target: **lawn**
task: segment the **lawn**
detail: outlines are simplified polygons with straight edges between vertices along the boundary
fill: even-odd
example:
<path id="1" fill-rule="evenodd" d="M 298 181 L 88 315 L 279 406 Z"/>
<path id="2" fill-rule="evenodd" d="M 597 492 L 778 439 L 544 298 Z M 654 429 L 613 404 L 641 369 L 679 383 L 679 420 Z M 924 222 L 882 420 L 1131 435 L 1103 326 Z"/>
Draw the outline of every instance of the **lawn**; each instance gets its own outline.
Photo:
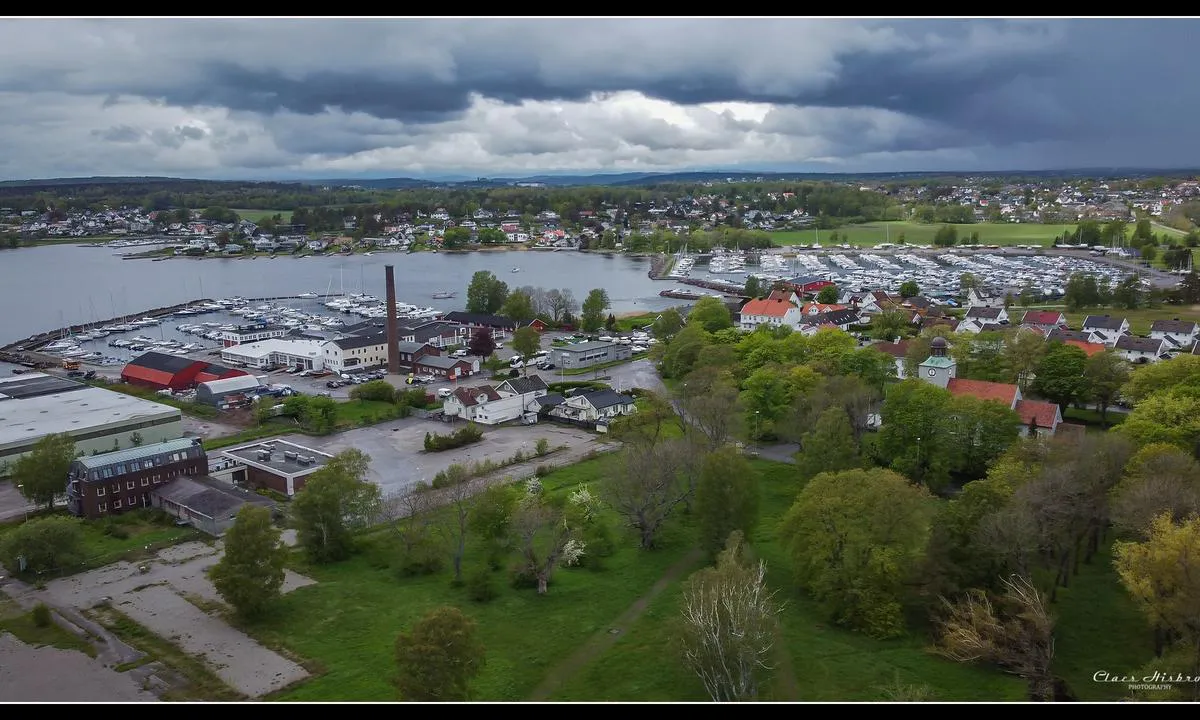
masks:
<path id="1" fill-rule="evenodd" d="M 1069 327 L 1079 329 L 1088 315 L 1108 315 L 1125 318 L 1129 321 L 1131 333 L 1138 336 L 1149 336 L 1151 324 L 1156 320 L 1168 320 L 1175 319 L 1200 322 L 1200 305 L 1181 306 L 1166 305 L 1156 308 L 1140 308 L 1132 310 L 1126 310 L 1114 308 L 1097 308 L 1075 312 L 1065 312 Z"/>
<path id="2" fill-rule="evenodd" d="M 906 221 L 878 222 L 847 226 L 829 230 L 782 231 L 769 233 L 777 246 L 802 244 L 809 245 L 816 241 L 827 247 L 832 243 L 832 233 L 837 232 L 839 237 L 838 243 L 848 243 L 859 246 L 872 246 L 886 242 L 898 243 L 902 233 L 907 244 L 912 245 L 932 244 L 934 236 L 943 224 L 937 223 L 928 224 Z M 998 223 L 975 223 L 971 224 L 956 224 L 959 243 L 968 242 L 972 233 L 979 233 L 979 242 L 983 244 L 1006 245 L 1029 244 L 1050 246 L 1054 238 L 1066 231 L 1073 231 L 1076 226 L 1072 224 Z"/>
<path id="3" fill-rule="evenodd" d="M 387 420 L 401 417 L 401 406 L 384 401 L 370 400 L 350 400 L 337 403 L 337 413 L 336 426 L 340 429 L 370 425 Z"/>
<path id="4" fill-rule="evenodd" d="M 281 210 L 275 209 L 271 210 L 249 209 L 237 209 L 235 208 L 231 210 L 239 215 L 241 219 L 248 220 L 255 223 L 260 223 L 263 219 L 272 217 L 277 214 L 281 215 L 284 223 L 290 223 L 292 218 L 292 210 Z"/>
<path id="5" fill-rule="evenodd" d="M 1112 563 L 1111 537 L 1089 564 L 1080 564 L 1080 574 L 1072 578 L 1070 588 L 1059 588 L 1055 612 L 1057 618 L 1055 672 L 1066 681 L 1080 701 L 1118 701 L 1128 697 L 1128 689 L 1124 684 L 1094 682 L 1091 677 L 1098 671 L 1107 671 L 1115 675 L 1133 674 L 1153 658 L 1153 635 L 1150 626 L 1120 582 Z"/>
<path id="6" fill-rule="evenodd" d="M 283 647 L 326 672 L 273 698 L 290 701 L 348 700 L 387 701 L 396 698 L 389 679 L 394 672 L 393 645 L 397 633 L 427 611 L 444 603 L 459 606 L 475 619 L 487 651 L 487 665 L 473 684 L 475 700 L 525 701 L 548 674 L 594 636 L 608 632 L 611 623 L 693 547 L 693 529 L 682 514 L 669 524 L 656 551 L 639 551 L 630 535 L 622 535 L 616 552 L 604 560 L 604 569 L 568 568 L 557 572 L 547 595 L 539 597 L 531 590 L 510 588 L 504 569 L 493 574 L 499 596 L 488 604 L 471 603 L 463 589 L 451 587 L 448 569 L 432 577 L 400 579 L 387 566 L 396 546 L 386 529 L 369 535 L 370 548 L 348 561 L 326 566 L 296 568 L 319 582 L 285 595 L 277 612 L 249 631 L 272 646 Z M 783 639 L 795 681 L 783 680 L 763 693 L 769 698 L 812 700 L 880 700 L 883 687 L 895 681 L 929 686 L 936 700 L 1022 700 L 1025 686 L 1017 679 L 988 669 L 958 665 L 927 653 L 923 635 L 884 643 L 828 625 L 823 615 L 791 585 L 783 553 L 775 538 L 775 525 L 797 491 L 790 465 L 755 460 L 763 486 L 763 516 L 754 539 L 770 570 L 770 580 L 784 602 Z M 670 649 L 681 585 L 675 582 L 649 604 L 646 612 L 611 647 L 567 678 L 549 700 L 621 700 L 706 701 L 703 687 L 672 657 Z M 542 480 L 547 490 L 561 493 L 585 483 L 595 489 L 604 472 L 603 458 L 555 470 Z M 464 567 L 468 575 L 480 565 L 480 551 L 469 548 Z"/>

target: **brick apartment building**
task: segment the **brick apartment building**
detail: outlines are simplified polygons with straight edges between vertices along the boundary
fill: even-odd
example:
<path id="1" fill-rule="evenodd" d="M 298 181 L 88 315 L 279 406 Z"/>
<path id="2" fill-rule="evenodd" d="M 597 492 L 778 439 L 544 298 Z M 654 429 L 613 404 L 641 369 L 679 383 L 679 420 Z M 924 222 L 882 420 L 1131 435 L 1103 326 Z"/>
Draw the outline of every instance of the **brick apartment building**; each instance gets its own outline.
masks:
<path id="1" fill-rule="evenodd" d="M 131 509 L 153 507 L 152 491 L 179 476 L 207 475 L 208 469 L 207 456 L 198 438 L 182 438 L 93 456 L 83 456 L 74 460 L 68 472 L 67 487 L 67 503 L 69 511 L 78 516 L 93 519 L 121 513 Z"/>

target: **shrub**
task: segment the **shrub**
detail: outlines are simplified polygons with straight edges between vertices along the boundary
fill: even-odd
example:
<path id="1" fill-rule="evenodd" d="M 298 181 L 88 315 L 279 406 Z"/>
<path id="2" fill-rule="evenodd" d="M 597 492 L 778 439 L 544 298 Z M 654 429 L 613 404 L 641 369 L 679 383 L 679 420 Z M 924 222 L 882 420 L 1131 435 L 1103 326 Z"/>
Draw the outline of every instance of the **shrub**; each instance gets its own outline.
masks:
<path id="1" fill-rule="evenodd" d="M 124 526 L 111 521 L 111 517 L 104 522 L 102 532 L 106 535 L 118 539 L 127 539 L 130 535 L 129 530 Z"/>
<path id="2" fill-rule="evenodd" d="M 467 595 L 473 602 L 485 603 L 494 599 L 498 593 L 495 587 L 490 570 L 486 567 L 482 567 L 470 574 L 466 582 Z"/>
<path id="3" fill-rule="evenodd" d="M 41 628 L 50 627 L 52 620 L 51 609 L 43 602 L 39 602 L 32 610 L 31 614 L 34 625 Z"/>
<path id="4" fill-rule="evenodd" d="M 374 380 L 356 386 L 351 389 L 349 395 L 351 399 L 388 402 L 391 403 L 396 401 L 396 390 L 391 384 L 384 380 Z"/>
<path id="5" fill-rule="evenodd" d="M 535 445 L 535 452 L 538 457 L 545 456 L 549 451 L 549 441 L 545 438 L 539 438 Z"/>
<path id="6" fill-rule="evenodd" d="M 473 423 L 469 424 L 447 435 L 427 432 L 424 445 L 426 451 L 437 452 L 460 447 L 479 441 L 483 435 L 482 431 Z"/>
<path id="7" fill-rule="evenodd" d="M 401 578 L 405 578 L 432 575 L 441 571 L 444 566 L 443 554 L 434 542 L 426 542 L 415 545 L 409 550 L 401 550 L 395 564 L 396 573 Z"/>
<path id="8" fill-rule="evenodd" d="M 511 458 L 511 463 L 515 464 L 523 462 L 525 459 L 524 453 L 520 449 L 516 450 Z"/>
<path id="9" fill-rule="evenodd" d="M 511 586 L 515 589 L 531 589 L 537 587 L 537 579 L 535 571 L 524 561 L 520 561 L 510 568 L 510 580 Z"/>
<path id="10" fill-rule="evenodd" d="M 544 464 L 539 464 L 535 470 L 535 476 L 540 478 L 549 475 L 553 470 L 552 466 Z"/>

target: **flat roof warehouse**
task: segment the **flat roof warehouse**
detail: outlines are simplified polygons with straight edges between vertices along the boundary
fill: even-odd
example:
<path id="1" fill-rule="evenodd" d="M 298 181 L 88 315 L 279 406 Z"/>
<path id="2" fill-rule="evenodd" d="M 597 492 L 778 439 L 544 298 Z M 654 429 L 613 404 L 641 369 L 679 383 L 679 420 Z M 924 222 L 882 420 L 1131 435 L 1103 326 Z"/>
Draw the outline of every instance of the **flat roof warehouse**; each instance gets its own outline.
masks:
<path id="1" fill-rule="evenodd" d="M 102 430 L 101 435 L 132 424 L 143 424 L 147 427 L 179 421 L 182 413 L 176 408 L 131 396 L 40 373 L 32 373 L 13 378 L 0 379 L 0 461 L 28 451 L 40 438 L 53 433 L 69 433 L 78 439 Z"/>

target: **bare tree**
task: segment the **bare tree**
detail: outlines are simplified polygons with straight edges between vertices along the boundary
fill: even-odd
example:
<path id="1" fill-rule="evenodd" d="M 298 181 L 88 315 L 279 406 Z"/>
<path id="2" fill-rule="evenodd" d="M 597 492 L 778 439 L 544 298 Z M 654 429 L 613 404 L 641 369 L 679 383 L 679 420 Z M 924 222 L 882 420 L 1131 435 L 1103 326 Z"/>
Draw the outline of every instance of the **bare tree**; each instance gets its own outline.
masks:
<path id="1" fill-rule="evenodd" d="M 739 392 L 723 370 L 713 365 L 696 369 L 688 375 L 677 396 L 677 408 L 680 416 L 686 424 L 703 436 L 709 450 L 720 448 L 732 439 L 739 430 L 743 416 Z"/>
<path id="2" fill-rule="evenodd" d="M 565 507 L 542 496 L 539 484 L 536 489 L 531 488 L 522 499 L 512 520 L 512 529 L 527 572 L 536 579 L 538 594 L 546 594 L 551 576 L 559 565 L 571 565 L 577 562 L 584 552 L 585 546 L 576 536 Z"/>
<path id="3" fill-rule="evenodd" d="M 444 527 L 452 543 L 455 580 L 462 580 L 462 562 L 465 555 L 466 539 L 468 532 L 472 493 L 469 474 L 463 465 L 453 464 L 444 471 L 447 485 L 438 496 L 444 503 L 450 506 Z"/>
<path id="4" fill-rule="evenodd" d="M 603 490 L 613 508 L 624 517 L 628 525 L 639 532 L 641 548 L 653 548 L 659 530 L 675 508 L 688 497 L 688 485 L 681 477 L 691 445 L 683 440 L 670 440 L 653 444 L 636 444 L 625 447 L 612 461 L 614 465 L 605 482 Z"/>
<path id="5" fill-rule="evenodd" d="M 1191 514 L 1200 514 L 1200 466 L 1191 455 L 1173 446 L 1151 444 L 1142 449 L 1129 464 L 1127 476 L 1112 490 L 1112 523 L 1120 530 L 1144 536 L 1149 532 L 1153 519 L 1163 513 L 1169 513 L 1174 521 L 1181 521 Z"/>
<path id="6" fill-rule="evenodd" d="M 683 622 L 680 644 L 685 665 L 698 675 L 714 702 L 756 700 L 764 671 L 773 669 L 768 663 L 778 632 L 778 615 L 781 609 L 765 585 L 765 563 L 760 560 L 756 563 L 747 558 L 741 532 L 735 530 L 730 536 L 724 551 L 719 555 L 716 566 L 700 570 L 689 577 L 685 584 L 681 609 Z"/>
<path id="7" fill-rule="evenodd" d="M 547 299 L 547 291 L 540 287 L 528 286 L 524 286 L 518 289 L 530 298 L 531 306 L 536 315 L 550 315 Z"/>
<path id="8" fill-rule="evenodd" d="M 578 305 L 571 290 L 565 289 L 550 289 L 545 292 L 545 302 L 548 313 L 556 323 L 561 321 L 566 314 L 577 315 Z"/>
<path id="9" fill-rule="evenodd" d="M 1026 577 L 1016 575 L 1003 580 L 1004 594 L 994 603 L 984 591 L 970 590 L 957 604 L 941 598 L 948 614 L 938 622 L 938 653 L 963 663 L 977 662 L 994 663 L 1025 680 L 1032 700 L 1053 701 L 1056 683 L 1051 668 L 1054 655 L 1054 618 L 1049 612 L 1047 600 Z"/>
<path id="10" fill-rule="evenodd" d="M 400 541 L 405 554 L 410 554 L 419 547 L 427 546 L 433 536 L 435 529 L 435 517 L 431 511 L 435 508 L 432 492 L 425 486 L 388 500 L 383 506 L 381 520 L 387 522 Z"/>
<path id="11" fill-rule="evenodd" d="M 982 551 L 987 553 L 998 563 L 1015 573 L 1024 576 L 1030 573 L 1034 564 L 1038 559 L 1038 548 L 1037 527 L 1031 514 L 1026 507 L 1010 505 L 991 515 L 987 515 L 981 519 L 975 534 L 974 542 Z"/>

